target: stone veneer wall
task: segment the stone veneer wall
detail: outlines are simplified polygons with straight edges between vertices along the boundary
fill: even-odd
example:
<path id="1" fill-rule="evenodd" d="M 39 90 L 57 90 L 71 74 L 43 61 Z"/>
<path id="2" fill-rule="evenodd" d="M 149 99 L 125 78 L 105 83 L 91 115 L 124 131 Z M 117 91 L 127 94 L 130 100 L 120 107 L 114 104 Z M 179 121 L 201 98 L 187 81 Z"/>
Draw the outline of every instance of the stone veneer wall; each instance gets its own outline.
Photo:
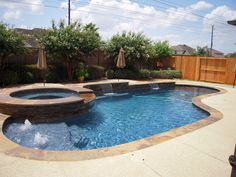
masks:
<path id="1" fill-rule="evenodd" d="M 112 86 L 113 92 L 126 92 L 140 90 L 146 90 L 151 89 L 151 85 L 149 85 L 153 83 L 147 84 L 143 84 L 131 85 L 130 86 L 128 82 L 122 82 L 118 83 L 114 83 L 98 84 L 86 85 L 83 87 L 93 90 L 96 95 L 98 96 L 103 95 L 103 91 L 101 85 L 106 85 L 111 84 Z M 159 88 L 161 89 L 173 87 L 175 86 L 175 82 L 170 82 L 168 83 L 158 83 Z"/>

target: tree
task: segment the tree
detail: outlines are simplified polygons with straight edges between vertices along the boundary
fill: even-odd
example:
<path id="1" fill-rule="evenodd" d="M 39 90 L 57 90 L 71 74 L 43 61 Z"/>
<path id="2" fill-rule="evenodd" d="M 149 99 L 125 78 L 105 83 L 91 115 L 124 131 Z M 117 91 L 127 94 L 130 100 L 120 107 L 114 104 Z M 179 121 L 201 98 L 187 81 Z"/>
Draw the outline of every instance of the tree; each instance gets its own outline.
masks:
<path id="1" fill-rule="evenodd" d="M 154 56 L 154 58 L 158 59 L 172 56 L 173 49 L 172 51 L 172 49 L 169 45 L 168 41 L 162 41 L 164 42 L 159 41 L 161 42 L 157 42 L 153 44 Z"/>
<path id="2" fill-rule="evenodd" d="M 3 71 L 5 66 L 6 59 L 10 56 L 12 55 L 16 55 L 23 54 L 26 50 L 25 48 L 24 37 L 16 32 L 14 29 L 8 28 L 8 26 L 4 24 L 0 23 L 0 71 Z"/>
<path id="3" fill-rule="evenodd" d="M 40 39 L 40 43 L 44 46 L 47 53 L 54 59 L 62 59 L 67 69 L 68 78 L 71 80 L 74 72 L 75 67 L 74 63 L 79 61 L 83 55 L 89 55 L 95 48 L 99 48 L 101 39 L 97 31 L 98 30 L 94 24 L 91 24 L 83 26 L 76 22 L 72 23 L 71 25 L 65 26 L 64 21 L 61 21 L 57 26 L 53 20 L 52 28 L 47 30 L 47 31 Z"/>
<path id="4" fill-rule="evenodd" d="M 230 53 L 225 56 L 225 57 L 232 58 L 236 58 L 236 52 L 232 53 Z"/>
<path id="5" fill-rule="evenodd" d="M 197 46 L 196 53 L 195 51 L 194 55 L 199 56 L 208 56 L 208 54 L 207 47 L 201 47 Z"/>
<path id="6" fill-rule="evenodd" d="M 119 53 L 120 48 L 124 48 L 125 54 L 126 64 L 127 68 L 134 68 L 138 67 L 139 69 L 143 66 L 141 65 L 145 63 L 151 58 L 152 52 L 152 48 L 150 39 L 149 39 L 141 33 L 128 32 L 124 32 L 120 34 L 119 33 L 113 36 L 110 41 L 107 42 L 105 47 L 105 51 L 109 56 L 110 58 L 114 60 L 114 64 L 115 64 Z"/>

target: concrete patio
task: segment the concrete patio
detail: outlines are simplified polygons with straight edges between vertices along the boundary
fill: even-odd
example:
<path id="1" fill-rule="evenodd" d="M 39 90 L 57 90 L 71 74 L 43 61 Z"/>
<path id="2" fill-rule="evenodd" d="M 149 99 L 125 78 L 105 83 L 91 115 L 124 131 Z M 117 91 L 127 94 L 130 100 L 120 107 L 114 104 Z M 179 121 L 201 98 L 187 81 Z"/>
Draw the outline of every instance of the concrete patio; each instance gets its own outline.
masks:
<path id="1" fill-rule="evenodd" d="M 9 156 L 0 152 L 0 177 L 47 177 L 120 177 L 204 177 L 229 177 L 231 172 L 231 167 L 228 162 L 229 155 L 233 154 L 236 141 L 236 115 L 235 117 L 236 109 L 236 89 L 228 85 L 215 84 L 202 82 L 196 82 L 181 80 L 176 80 L 176 83 L 212 86 L 222 88 L 228 91 L 227 93 L 205 98 L 202 102 L 220 111 L 224 116 L 222 119 L 208 126 L 202 128 L 195 131 L 153 146 L 137 151 L 121 155 L 92 160 L 80 161 L 62 161 L 58 162 L 54 161 L 43 161 L 31 160 Z M 138 81 L 129 81 L 132 83 L 138 83 Z"/>

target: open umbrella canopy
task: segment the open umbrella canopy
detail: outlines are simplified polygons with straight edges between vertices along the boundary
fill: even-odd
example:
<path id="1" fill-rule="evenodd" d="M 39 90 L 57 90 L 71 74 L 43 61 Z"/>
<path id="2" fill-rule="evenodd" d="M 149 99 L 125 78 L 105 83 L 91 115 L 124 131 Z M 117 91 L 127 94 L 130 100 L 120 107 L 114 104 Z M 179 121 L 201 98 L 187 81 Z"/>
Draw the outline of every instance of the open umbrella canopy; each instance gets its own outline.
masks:
<path id="1" fill-rule="evenodd" d="M 41 70 L 46 70 L 47 68 L 46 55 L 44 49 L 40 48 L 39 50 L 38 57 L 37 68 Z"/>
<path id="2" fill-rule="evenodd" d="M 126 66 L 124 53 L 126 52 L 122 49 L 124 48 L 121 48 L 119 52 L 118 59 L 116 65 L 117 68 L 124 68 Z"/>

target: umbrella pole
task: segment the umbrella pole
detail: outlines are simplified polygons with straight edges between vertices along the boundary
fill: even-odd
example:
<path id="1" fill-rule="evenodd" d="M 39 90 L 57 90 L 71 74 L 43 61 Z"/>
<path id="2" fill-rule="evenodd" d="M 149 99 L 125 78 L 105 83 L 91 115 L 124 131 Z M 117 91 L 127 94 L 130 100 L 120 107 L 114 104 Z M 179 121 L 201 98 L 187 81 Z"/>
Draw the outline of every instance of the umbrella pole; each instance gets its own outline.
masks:
<path id="1" fill-rule="evenodd" d="M 45 87 L 46 80 L 45 77 L 45 73 L 46 73 L 44 69 L 43 71 L 43 86 Z"/>

